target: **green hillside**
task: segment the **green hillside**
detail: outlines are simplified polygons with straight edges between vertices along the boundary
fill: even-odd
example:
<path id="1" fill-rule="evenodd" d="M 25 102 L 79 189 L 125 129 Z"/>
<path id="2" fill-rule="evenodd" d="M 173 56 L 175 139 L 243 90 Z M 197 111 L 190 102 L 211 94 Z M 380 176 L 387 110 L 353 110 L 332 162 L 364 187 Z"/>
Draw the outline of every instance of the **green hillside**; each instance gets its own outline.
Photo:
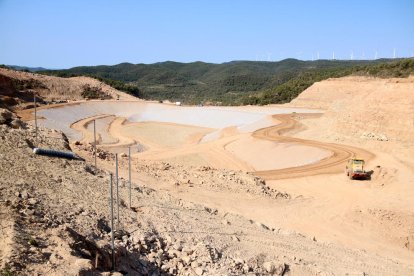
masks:
<path id="1" fill-rule="evenodd" d="M 76 67 L 65 70 L 53 70 L 41 71 L 45 74 L 67 77 L 85 75 L 100 79 L 118 89 L 146 99 L 159 100 L 181 101 L 187 104 L 209 103 L 226 105 L 279 103 L 289 101 L 315 82 L 332 77 L 339 77 L 351 74 L 372 75 L 381 77 L 392 76 L 404 76 L 413 71 L 413 59 L 389 60 L 357 61 L 322 60 L 314 61 L 302 61 L 294 59 L 287 59 L 277 62 L 235 61 L 221 64 L 216 64 L 200 62 L 182 63 L 170 61 L 152 64 L 139 64 L 123 63 L 112 66 L 90 66 Z"/>

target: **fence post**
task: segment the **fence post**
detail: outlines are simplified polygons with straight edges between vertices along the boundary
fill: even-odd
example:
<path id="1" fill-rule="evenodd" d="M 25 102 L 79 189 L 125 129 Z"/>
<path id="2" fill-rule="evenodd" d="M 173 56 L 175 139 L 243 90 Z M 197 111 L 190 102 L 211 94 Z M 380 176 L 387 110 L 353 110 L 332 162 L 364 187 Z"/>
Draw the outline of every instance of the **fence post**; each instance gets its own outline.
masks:
<path id="1" fill-rule="evenodd" d="M 129 205 L 130 209 L 132 207 L 131 202 L 131 147 L 129 147 Z"/>
<path id="2" fill-rule="evenodd" d="M 97 153 L 96 138 L 96 120 L 92 121 L 94 122 L 94 126 L 93 124 L 94 130 L 94 156 L 95 168 L 97 168 Z"/>
<path id="3" fill-rule="evenodd" d="M 37 124 L 37 106 L 36 93 L 37 92 L 33 91 L 34 101 L 34 110 L 35 116 L 34 114 L 35 124 L 35 136 L 37 140 L 38 125 Z"/>
<path id="4" fill-rule="evenodd" d="M 119 205 L 120 201 L 119 194 L 119 184 L 118 167 L 118 155 L 117 152 L 115 156 L 116 166 L 116 186 L 117 208 L 117 230 L 119 230 L 120 219 L 119 212 Z"/>
<path id="5" fill-rule="evenodd" d="M 109 184 L 110 182 L 110 210 L 111 228 L 111 244 L 112 262 L 112 269 L 113 271 L 115 267 L 115 263 L 114 246 L 114 227 L 113 208 L 113 194 L 112 173 L 109 174 L 110 179 Z"/>

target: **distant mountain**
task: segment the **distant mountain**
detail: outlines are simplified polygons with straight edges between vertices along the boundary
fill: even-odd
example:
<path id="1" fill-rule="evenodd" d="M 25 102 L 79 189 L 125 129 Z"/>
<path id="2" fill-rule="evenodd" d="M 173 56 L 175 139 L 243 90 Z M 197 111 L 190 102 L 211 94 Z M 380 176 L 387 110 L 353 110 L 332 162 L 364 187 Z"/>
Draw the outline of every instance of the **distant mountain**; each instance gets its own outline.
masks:
<path id="1" fill-rule="evenodd" d="M 7 67 L 20 71 L 26 71 L 35 72 L 48 70 L 47 68 L 39 67 L 29 67 L 23 66 L 11 65 L 7 65 Z"/>
<path id="2" fill-rule="evenodd" d="M 120 82 L 131 87 L 138 86 L 141 97 L 148 99 L 179 101 L 191 104 L 196 104 L 202 102 L 207 102 L 227 104 L 260 103 L 255 100 L 251 102 L 248 98 L 257 97 L 267 91 L 272 91 L 278 87 L 294 80 L 299 80 L 300 85 L 296 85 L 295 93 L 289 93 L 289 97 L 272 98 L 271 101 L 282 102 L 288 101 L 297 95 L 296 91 L 308 85 L 313 79 L 318 80 L 331 77 L 349 74 L 360 68 L 382 64 L 387 64 L 396 61 L 387 59 L 373 60 L 357 60 L 351 61 L 331 60 L 304 61 L 293 59 L 286 59 L 278 62 L 248 61 L 235 61 L 218 64 L 201 62 L 183 63 L 169 61 L 150 64 L 139 64 L 123 63 L 111 66 L 84 66 L 63 70 L 52 70 L 42 71 L 42 73 L 66 77 L 81 75 L 88 75 L 104 81 L 109 84 L 115 81 L 118 86 Z M 306 82 L 302 81 L 305 77 Z"/>

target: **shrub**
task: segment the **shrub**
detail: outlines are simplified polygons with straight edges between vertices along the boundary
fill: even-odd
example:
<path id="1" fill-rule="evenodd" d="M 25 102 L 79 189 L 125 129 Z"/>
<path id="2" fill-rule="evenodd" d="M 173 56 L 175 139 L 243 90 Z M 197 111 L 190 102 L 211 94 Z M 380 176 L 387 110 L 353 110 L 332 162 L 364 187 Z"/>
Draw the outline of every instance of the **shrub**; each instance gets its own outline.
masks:
<path id="1" fill-rule="evenodd" d="M 97 87 L 92 87 L 89 85 L 84 85 L 83 87 L 83 91 L 81 94 L 82 97 L 86 99 L 102 99 L 100 100 L 108 99 L 112 99 L 112 96 L 108 95 L 107 93 L 103 92 L 101 88 Z"/>

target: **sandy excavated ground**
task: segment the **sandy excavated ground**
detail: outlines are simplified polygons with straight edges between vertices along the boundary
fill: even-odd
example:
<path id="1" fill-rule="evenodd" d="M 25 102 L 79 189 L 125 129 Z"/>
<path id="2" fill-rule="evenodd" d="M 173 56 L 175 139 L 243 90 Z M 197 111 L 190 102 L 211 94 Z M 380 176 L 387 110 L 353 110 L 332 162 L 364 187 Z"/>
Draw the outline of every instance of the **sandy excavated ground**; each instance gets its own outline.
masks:
<path id="1" fill-rule="evenodd" d="M 302 232 L 322 233 L 330 240 L 362 248 L 390 256 L 399 256 L 412 263 L 413 257 L 414 219 L 412 199 L 414 195 L 414 163 L 411 158 L 414 154 L 414 77 L 403 79 L 376 79 L 356 77 L 348 77 L 320 82 L 313 85 L 289 105 L 296 106 L 323 108 L 328 109 L 321 118 L 300 120 L 307 129 L 295 134 L 295 137 L 354 146 L 365 149 L 375 155 L 368 163 L 368 169 L 374 170 L 371 181 L 350 181 L 343 179 L 342 175 L 319 176 L 266 182 L 272 187 L 291 193 L 311 196 L 319 199 L 313 205 L 295 208 L 298 215 L 293 219 L 302 222 L 304 218 L 308 220 L 324 217 L 326 223 L 324 227 L 307 225 L 296 229 Z M 326 232 L 326 226 L 330 231 Z"/>
<path id="2" fill-rule="evenodd" d="M 236 201 L 244 201 L 285 206 L 302 200 L 268 187 L 263 180 L 240 171 L 217 170 L 209 167 L 191 167 L 158 162 L 133 162 L 132 209 L 128 208 L 128 184 L 122 177 L 120 181 L 120 223 L 117 232 L 115 256 L 116 270 L 133 275 L 175 274 L 186 275 L 314 275 L 344 274 L 361 275 L 365 274 L 408 275 L 414 271 L 411 267 L 363 250 L 352 249 L 330 243 L 321 242 L 316 239 L 285 228 L 269 226 L 262 222 L 227 210 L 226 199 L 233 201 L 235 206 L 244 207 Z M 83 161 L 59 159 L 35 155 L 30 151 L 33 146 L 66 150 L 69 146 L 60 132 L 42 129 L 36 139 L 32 127 L 27 130 L 15 129 L 2 125 L 0 131 L 2 142 L 0 146 L 0 165 L 6 172 L 0 182 L 1 196 L 0 200 L 1 208 L 2 245 L 0 249 L 2 273 L 14 272 L 19 275 L 109 275 L 111 268 L 108 198 L 108 174 L 102 170 L 97 170 Z M 100 151 L 99 166 L 104 169 L 113 169 L 114 155 Z M 88 157 L 92 149 L 89 145 L 77 145 L 77 151 Z M 120 158 L 121 176 L 125 177 L 128 158 Z M 209 205 L 197 203 L 204 197 L 212 199 Z M 214 198 L 220 199 L 224 206 L 214 207 Z M 176 194 L 193 195 L 188 199 L 182 199 Z"/>
<path id="3" fill-rule="evenodd" d="M 316 83 L 290 104 L 284 106 L 220 108 L 201 110 L 158 105 L 133 114 L 127 110 L 136 110 L 137 102 L 92 102 L 68 105 L 42 111 L 45 126 L 61 129 L 69 135 L 72 149 L 92 164 L 93 159 L 91 123 L 96 118 L 98 134 L 98 168 L 114 172 L 114 153 L 126 152 L 128 146 L 133 146 L 133 209 L 128 209 L 126 187 L 121 188 L 122 202 L 122 228 L 130 234 L 118 242 L 117 257 L 118 269 L 143 273 L 150 271 L 178 274 L 212 275 L 257 273 L 281 275 L 409 275 L 414 274 L 414 162 L 414 140 L 414 78 L 387 80 L 350 77 Z M 12 171 L 1 183 L 3 202 L 9 209 L 2 213 L 4 244 L 14 241 L 16 248 L 5 246 L 0 255 L 15 269 L 34 272 L 107 271 L 109 261 L 98 261 L 96 248 L 85 248 L 91 244 L 79 240 L 96 241 L 103 260 L 107 255 L 109 236 L 97 226 L 100 218 L 108 225 L 107 188 L 107 175 L 80 161 L 67 161 L 56 159 L 48 165 L 46 157 L 32 156 L 27 163 L 30 145 L 36 143 L 31 132 L 3 127 L 2 137 L 6 142 L 0 148 L 5 157 L 1 166 Z M 367 159 L 367 169 L 374 171 L 370 181 L 351 181 L 343 173 L 347 159 L 355 156 Z M 36 220 L 37 212 L 26 214 L 26 210 L 36 210 L 37 206 L 27 201 L 32 197 L 40 201 L 51 218 L 38 223 L 40 228 L 30 227 L 26 220 Z M 44 131 L 43 147 L 65 147 L 49 137 L 51 132 Z M 37 265 L 22 265 L 23 259 L 39 251 Z M 120 175 L 127 180 L 127 157 L 120 157 Z M 288 113 L 297 112 L 296 106 L 307 108 L 302 113 L 269 115 L 282 108 Z M 37 236 L 42 246 L 26 245 L 31 236 Z M 194 111 L 199 114 L 203 119 L 187 116 Z M 24 180 L 28 171 L 37 176 Z M 23 141 L 9 153 L 15 141 Z M 48 225 L 59 219 L 64 220 L 58 225 Z M 84 244 L 79 248 L 73 249 L 74 244 Z M 66 175 L 54 183 L 58 175 Z M 181 125 L 176 121 L 184 117 Z"/>

